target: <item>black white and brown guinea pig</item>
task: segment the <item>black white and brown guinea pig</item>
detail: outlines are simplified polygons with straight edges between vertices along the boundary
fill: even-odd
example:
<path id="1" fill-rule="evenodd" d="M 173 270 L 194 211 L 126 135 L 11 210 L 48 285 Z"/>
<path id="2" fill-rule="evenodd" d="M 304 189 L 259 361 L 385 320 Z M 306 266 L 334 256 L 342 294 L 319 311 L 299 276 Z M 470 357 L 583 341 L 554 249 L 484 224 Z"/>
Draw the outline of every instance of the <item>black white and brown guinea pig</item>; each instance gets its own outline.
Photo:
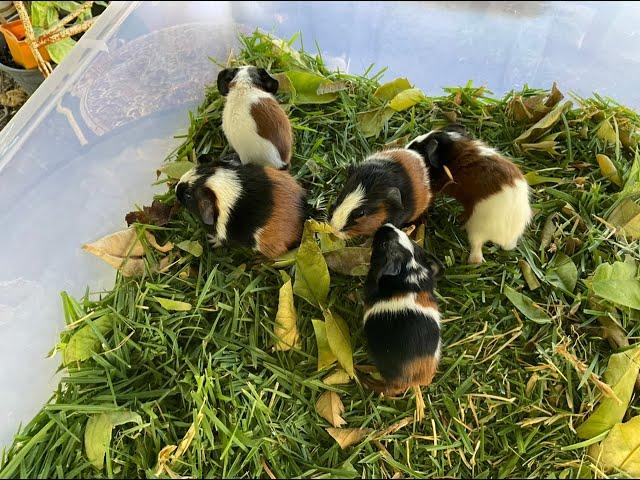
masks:
<path id="1" fill-rule="evenodd" d="M 432 191 L 437 192 L 441 191 L 455 198 L 462 204 L 464 211 L 462 219 L 465 224 L 470 245 L 469 263 L 479 263 L 483 261 L 482 248 L 485 242 L 490 241 L 507 250 L 513 250 L 533 216 L 529 201 L 529 187 L 519 168 L 502 155 L 479 140 L 474 139 L 459 125 L 451 125 L 441 130 L 436 130 L 417 137 L 408 144 L 407 148 L 413 149 L 422 154 L 428 163 Z"/>
<path id="2" fill-rule="evenodd" d="M 444 267 L 442 263 L 415 243 L 402 231 L 390 224 L 386 224 L 376 232 L 373 239 L 370 268 L 365 283 L 365 293 L 364 328 L 368 344 L 369 353 L 383 378 L 384 382 L 368 381 L 364 382 L 375 391 L 389 395 L 401 393 L 411 386 L 426 386 L 431 383 L 439 363 L 441 348 L 440 325 L 440 315 L 434 293 L 436 282 Z"/>
<path id="3" fill-rule="evenodd" d="M 218 73 L 217 84 L 220 94 L 226 97 L 222 118 L 223 131 L 232 148 L 238 153 L 243 164 L 251 163 L 283 169 L 288 169 L 292 151 L 292 131 L 289 119 L 274 96 L 280 84 L 265 69 L 252 66 L 245 66 L 237 68 L 227 68 Z"/>
<path id="4" fill-rule="evenodd" d="M 208 238 L 214 247 L 228 243 L 253 248 L 269 258 L 276 258 L 298 244 L 302 234 L 305 212 L 305 192 L 288 172 L 253 164 L 245 165 L 231 161 L 215 161 L 200 164 L 183 175 L 176 186 L 176 195 L 180 203 L 203 221 L 209 233 Z"/>
<path id="5" fill-rule="evenodd" d="M 338 237 L 349 238 L 362 235 L 369 236 L 373 235 L 379 227 L 386 223 L 391 223 L 400 227 L 419 218 L 428 208 L 432 199 L 428 170 L 421 155 L 410 149 L 388 149 L 373 154 L 360 163 L 349 168 L 348 178 L 344 187 L 338 197 L 330 219 L 330 224 Z"/>

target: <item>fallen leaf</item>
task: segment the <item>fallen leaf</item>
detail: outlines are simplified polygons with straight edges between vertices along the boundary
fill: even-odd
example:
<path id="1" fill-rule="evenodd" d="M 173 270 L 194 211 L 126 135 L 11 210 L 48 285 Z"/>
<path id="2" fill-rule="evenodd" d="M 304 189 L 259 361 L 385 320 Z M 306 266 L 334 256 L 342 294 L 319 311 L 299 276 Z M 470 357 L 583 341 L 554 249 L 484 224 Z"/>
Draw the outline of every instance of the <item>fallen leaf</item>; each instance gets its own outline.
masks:
<path id="1" fill-rule="evenodd" d="M 327 339 L 326 326 L 324 321 L 314 319 L 312 322 L 316 338 L 318 355 L 318 365 L 317 370 L 320 371 L 334 364 L 337 360 L 336 356 L 332 352 Z"/>
<path id="2" fill-rule="evenodd" d="M 520 135 L 514 142 L 517 144 L 521 144 L 530 141 L 536 140 L 549 130 L 561 119 L 563 114 L 571 108 L 572 104 L 570 101 L 563 103 L 559 103 L 547 114 L 527 130 Z"/>
<path id="3" fill-rule="evenodd" d="M 337 237 L 332 233 L 318 233 L 318 238 L 320 242 L 320 247 L 323 254 L 337 250 L 345 249 L 346 242 L 344 240 Z"/>
<path id="4" fill-rule="evenodd" d="M 558 183 L 563 180 L 560 178 L 541 176 L 536 171 L 531 171 L 524 176 L 530 186 L 533 186 L 544 183 Z"/>
<path id="5" fill-rule="evenodd" d="M 348 89 L 350 83 L 346 81 L 333 81 L 333 82 L 321 84 L 317 89 L 316 93 L 319 95 L 322 95 L 330 93 L 334 93 Z"/>
<path id="6" fill-rule="evenodd" d="M 418 244 L 420 247 L 425 248 L 425 241 L 426 229 L 425 225 L 422 223 L 416 228 L 415 238 L 414 240 L 416 244 Z"/>
<path id="7" fill-rule="evenodd" d="M 64 365 L 67 366 L 76 362 L 81 362 L 90 359 L 93 353 L 97 352 L 101 347 L 101 343 L 99 338 L 95 331 L 97 330 L 100 334 L 104 335 L 112 329 L 113 323 L 112 319 L 110 315 L 106 315 L 92 321 L 88 320 L 92 325 L 86 325 L 78 329 L 71 337 L 64 349 L 63 358 Z"/>
<path id="8" fill-rule="evenodd" d="M 14 108 L 20 106 L 26 102 L 28 95 L 25 91 L 20 88 L 16 88 L 0 93 L 0 105 L 10 108 Z"/>
<path id="9" fill-rule="evenodd" d="M 632 240 L 640 238 L 640 205 L 628 198 L 625 198 L 611 213 L 607 219 L 607 221 L 617 228 L 617 234 Z"/>
<path id="10" fill-rule="evenodd" d="M 324 233 L 329 234 L 336 233 L 332 226 L 328 223 L 324 222 L 319 222 L 312 219 L 306 220 L 305 226 L 308 232 L 319 233 Z"/>
<path id="11" fill-rule="evenodd" d="M 180 249 L 189 253 L 195 257 L 200 257 L 203 252 L 203 248 L 201 244 L 197 241 L 192 241 L 186 240 L 181 242 L 176 245 Z"/>
<path id="12" fill-rule="evenodd" d="M 344 275 L 359 276 L 366 276 L 369 270 L 369 264 L 371 256 L 371 248 L 361 247 L 346 247 L 341 249 L 331 251 L 325 254 L 325 259 L 329 268 L 333 271 Z"/>
<path id="13" fill-rule="evenodd" d="M 534 290 L 540 287 L 540 284 L 537 278 L 533 272 L 528 262 L 523 259 L 519 259 L 519 265 L 521 270 L 524 278 L 530 290 Z"/>
<path id="14" fill-rule="evenodd" d="M 564 97 L 558 88 L 554 81 L 550 94 L 540 94 L 527 97 L 523 97 L 519 95 L 515 96 L 508 104 L 508 114 L 517 121 L 521 121 L 536 122 L 546 115 L 553 107 L 561 101 Z"/>
<path id="15" fill-rule="evenodd" d="M 403 148 L 408 144 L 411 139 L 411 136 L 407 134 L 394 140 L 388 142 L 384 144 L 385 149 L 402 148 Z"/>
<path id="16" fill-rule="evenodd" d="M 278 92 L 283 92 L 288 93 L 292 95 L 295 94 L 295 89 L 286 73 L 283 72 L 271 75 L 278 81 Z"/>
<path id="17" fill-rule="evenodd" d="M 185 173 L 194 168 L 195 164 L 189 161 L 179 161 L 175 162 L 169 163 L 161 167 L 158 171 L 165 174 L 169 178 L 175 180 L 179 180 Z"/>
<path id="18" fill-rule="evenodd" d="M 297 256 L 298 248 L 291 250 L 279 257 L 273 260 L 273 266 L 276 268 L 285 268 L 295 264 L 296 254 Z"/>
<path id="19" fill-rule="evenodd" d="M 583 439 L 592 438 L 602 433 L 622 421 L 627 410 L 632 395 L 635 382 L 639 372 L 640 346 L 633 349 L 611 355 L 603 379 L 612 389 L 616 396 L 623 402 L 619 404 L 614 398 L 603 397 L 598 406 L 584 423 L 576 429 L 578 436 Z"/>
<path id="20" fill-rule="evenodd" d="M 320 75 L 305 71 L 291 70 L 286 72 L 288 79 L 293 90 L 291 93 L 292 96 L 291 101 L 295 104 L 323 104 L 335 101 L 339 97 L 336 92 L 331 93 L 319 94 L 318 90 L 321 86 L 325 88 L 329 88 L 333 85 L 332 81 Z"/>
<path id="21" fill-rule="evenodd" d="M 600 167 L 603 176 L 610 181 L 620 187 L 622 187 L 622 180 L 618 174 L 616 166 L 613 163 L 608 156 L 601 154 L 597 154 L 596 159 Z"/>
<path id="22" fill-rule="evenodd" d="M 195 436 L 196 430 L 198 429 L 201 422 L 204 417 L 204 413 L 201 411 L 197 414 L 195 422 L 192 423 L 181 441 L 178 448 L 172 456 L 172 463 L 174 464 L 184 453 L 188 448 L 192 442 Z"/>
<path id="23" fill-rule="evenodd" d="M 405 90 L 412 88 L 407 78 L 397 78 L 393 80 L 382 85 L 377 88 L 373 95 L 374 97 L 379 99 L 383 101 L 390 101 L 400 93 Z"/>
<path id="24" fill-rule="evenodd" d="M 129 227 L 134 223 L 138 223 L 159 226 L 163 226 L 167 224 L 179 209 L 180 207 L 178 203 L 169 204 L 154 200 L 151 206 L 144 206 L 142 211 L 129 212 L 124 219 Z"/>
<path id="25" fill-rule="evenodd" d="M 355 377 L 353 365 L 353 356 L 349 330 L 344 320 L 337 314 L 332 312 L 328 309 L 323 309 L 325 319 L 326 333 L 328 343 L 331 350 L 344 370 L 353 378 Z"/>
<path id="26" fill-rule="evenodd" d="M 545 102 L 545 106 L 549 107 L 553 107 L 561 101 L 564 97 L 564 96 L 559 89 L 556 82 L 554 82 L 550 93 Z"/>
<path id="27" fill-rule="evenodd" d="M 424 94 L 420 89 L 416 88 L 412 88 L 403 91 L 397 94 L 389 103 L 389 107 L 396 111 L 403 111 L 415 105 L 420 102 L 426 98 Z"/>
<path id="28" fill-rule="evenodd" d="M 509 286 L 505 286 L 504 291 L 507 297 L 520 312 L 528 318 L 536 323 L 542 324 L 551 322 L 551 319 L 545 311 L 528 297 L 516 291 Z"/>
<path id="29" fill-rule="evenodd" d="M 556 228 L 555 219 L 558 214 L 554 213 L 548 216 L 543 227 L 541 235 L 541 241 L 540 248 L 543 252 L 550 244 L 557 227 Z"/>
<path id="30" fill-rule="evenodd" d="M 633 163 L 627 175 L 624 187 L 621 193 L 623 197 L 640 193 L 640 152 L 636 150 Z"/>
<path id="31" fill-rule="evenodd" d="M 279 290 L 279 300 L 275 323 L 274 333 L 277 339 L 273 349 L 277 351 L 287 351 L 296 346 L 299 340 L 299 335 L 296 322 L 297 318 L 293 295 L 293 291 L 290 277 L 285 271 L 280 271 L 284 283 Z"/>
<path id="32" fill-rule="evenodd" d="M 368 428 L 351 428 L 347 429 L 337 428 L 326 428 L 326 430 L 342 449 L 344 449 L 359 442 L 373 432 L 373 430 Z"/>
<path id="33" fill-rule="evenodd" d="M 347 384 L 351 382 L 351 378 L 347 372 L 340 368 L 325 377 L 322 381 L 327 385 L 338 385 Z"/>
<path id="34" fill-rule="evenodd" d="M 596 136 L 601 139 L 605 140 L 610 143 L 615 145 L 618 141 L 618 137 L 616 134 L 615 130 L 608 119 L 604 119 L 601 123 L 596 131 Z"/>
<path id="35" fill-rule="evenodd" d="M 377 137 L 380 133 L 389 119 L 393 116 L 395 112 L 392 108 L 384 106 L 371 110 L 363 112 L 357 114 L 357 124 L 360 131 L 361 131 L 365 138 L 373 137 Z"/>
<path id="36" fill-rule="evenodd" d="M 311 230 L 313 224 L 306 222 L 302 238 L 302 242 L 296 254 L 296 265 L 295 280 L 293 288 L 294 293 L 307 301 L 313 305 L 318 306 L 325 304 L 329 292 L 330 276 L 327 265 L 321 250 L 317 244 L 313 233 Z"/>
<path id="37" fill-rule="evenodd" d="M 190 303 L 173 300 L 165 298 L 157 297 L 151 297 L 156 300 L 165 310 L 172 311 L 190 311 L 192 307 Z"/>
<path id="38" fill-rule="evenodd" d="M 592 445 L 589 450 L 589 455 L 607 471 L 617 472 L 621 470 L 626 473 L 632 478 L 640 478 L 640 416 L 636 416 L 624 423 L 620 423 L 613 426 L 604 441 L 597 444 Z"/>
<path id="39" fill-rule="evenodd" d="M 111 441 L 113 428 L 122 424 L 134 422 L 139 425 L 142 424 L 142 419 L 139 414 L 128 411 L 118 411 L 106 413 L 95 414 L 90 417 L 86 425 L 84 439 L 86 453 L 89 461 L 93 466 L 100 470 L 103 468 L 106 453 Z"/>
<path id="40" fill-rule="evenodd" d="M 640 309 L 640 281 L 637 274 L 637 266 L 634 261 L 628 262 L 618 262 L 612 264 L 604 263 L 599 265 L 596 269 L 590 283 L 590 287 L 594 294 L 617 305 L 628 307 L 638 310 Z"/>
<path id="41" fill-rule="evenodd" d="M 341 416 L 344 412 L 345 408 L 337 393 L 332 391 L 326 391 L 318 399 L 315 406 L 316 412 L 330 423 L 333 427 L 338 428 L 347 423 Z"/>
<path id="42" fill-rule="evenodd" d="M 547 266 L 546 277 L 547 281 L 553 285 L 572 293 L 577 282 L 578 274 L 577 268 L 573 261 L 565 254 L 561 252 L 558 252 Z"/>
<path id="43" fill-rule="evenodd" d="M 556 148 L 560 145 L 555 139 L 560 135 L 561 131 L 556 133 L 550 134 L 545 136 L 535 143 L 522 143 L 520 147 L 525 152 L 533 152 L 531 151 L 545 152 L 552 156 L 557 156 L 561 154 Z"/>

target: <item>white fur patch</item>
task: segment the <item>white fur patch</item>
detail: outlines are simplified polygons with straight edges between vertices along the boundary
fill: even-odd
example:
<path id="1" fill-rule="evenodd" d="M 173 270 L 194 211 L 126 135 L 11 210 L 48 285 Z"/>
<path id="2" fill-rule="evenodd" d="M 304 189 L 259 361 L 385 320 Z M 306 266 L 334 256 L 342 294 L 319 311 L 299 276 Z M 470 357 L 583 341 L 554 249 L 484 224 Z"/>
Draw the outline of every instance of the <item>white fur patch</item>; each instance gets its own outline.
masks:
<path id="1" fill-rule="evenodd" d="M 206 180 L 205 185 L 215 193 L 216 197 L 219 214 L 215 228 L 215 241 L 219 243 L 224 242 L 227 238 L 227 225 L 230 218 L 230 214 L 242 192 L 242 186 L 240 181 L 236 172 L 232 170 L 220 168 L 210 177 Z"/>
<path id="2" fill-rule="evenodd" d="M 482 142 L 478 140 L 474 140 L 473 143 L 477 150 L 479 155 L 488 157 L 492 157 L 498 155 L 498 152 L 494 149 L 488 146 Z"/>
<path id="3" fill-rule="evenodd" d="M 332 216 L 330 223 L 335 232 L 341 232 L 346 224 L 350 214 L 356 209 L 361 206 L 365 198 L 365 191 L 363 186 L 360 183 L 357 188 L 348 194 L 339 206 L 335 210 Z"/>
<path id="4" fill-rule="evenodd" d="M 406 311 L 413 311 L 421 313 L 428 317 L 433 319 L 440 326 L 440 314 L 438 310 L 432 307 L 424 307 L 416 302 L 417 294 L 415 293 L 411 293 L 400 298 L 378 301 L 369 309 L 364 313 L 363 323 L 365 323 L 369 317 L 374 314 L 390 313 Z"/>
<path id="5" fill-rule="evenodd" d="M 529 202 L 529 187 L 525 179 L 517 179 L 514 186 L 506 185 L 499 192 L 478 202 L 475 206 L 472 214 L 465 225 L 471 246 L 483 244 L 489 240 L 505 249 L 515 248 L 518 240 L 531 220 L 532 214 Z"/>
<path id="6" fill-rule="evenodd" d="M 224 134 L 233 148 L 238 154 L 243 164 L 253 163 L 265 166 L 272 166 L 280 169 L 284 164 L 276 147 L 268 140 L 258 135 L 256 123 L 251 113 L 251 106 L 265 98 L 274 98 L 271 94 L 256 87 L 252 84 L 248 71 L 248 67 L 242 67 L 234 79 L 235 84 L 227 95 L 222 117 L 222 126 Z"/>
<path id="7" fill-rule="evenodd" d="M 462 139 L 463 138 L 461 134 L 457 132 L 448 132 L 448 135 L 451 140 L 457 141 Z"/>
<path id="8" fill-rule="evenodd" d="M 406 145 L 406 148 L 410 148 L 410 146 L 414 143 L 420 143 L 427 139 L 433 132 L 432 130 L 431 132 L 416 137 L 412 140 Z"/>
<path id="9" fill-rule="evenodd" d="M 183 175 L 180 179 L 178 183 L 183 184 L 188 183 L 186 184 L 191 184 L 199 177 L 196 173 L 196 169 L 192 168 L 184 174 Z"/>

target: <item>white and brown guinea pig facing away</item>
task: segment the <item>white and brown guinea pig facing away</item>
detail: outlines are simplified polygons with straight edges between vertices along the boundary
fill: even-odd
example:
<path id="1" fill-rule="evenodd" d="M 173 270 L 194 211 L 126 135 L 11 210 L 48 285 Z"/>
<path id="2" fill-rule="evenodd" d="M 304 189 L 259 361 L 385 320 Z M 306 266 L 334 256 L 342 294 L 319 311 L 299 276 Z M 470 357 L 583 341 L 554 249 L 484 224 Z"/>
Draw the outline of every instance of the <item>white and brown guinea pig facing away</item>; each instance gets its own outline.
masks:
<path id="1" fill-rule="evenodd" d="M 243 164 L 251 163 L 283 169 L 288 169 L 292 151 L 292 130 L 288 117 L 274 97 L 279 85 L 277 80 L 269 75 L 265 69 L 250 66 L 230 68 L 220 71 L 217 80 L 218 90 L 226 99 L 222 117 L 222 128 L 229 143 L 238 154 Z"/>
<path id="2" fill-rule="evenodd" d="M 228 243 L 253 248 L 269 258 L 278 257 L 299 243 L 303 229 L 304 215 L 305 193 L 292 176 L 287 172 L 255 165 L 244 165 L 231 163 L 212 162 L 198 165 L 183 175 L 176 187 L 176 195 L 180 203 L 203 221 L 209 234 L 209 239 L 214 247 Z"/>
<path id="3" fill-rule="evenodd" d="M 430 385 L 434 376 L 439 362 L 441 352 L 440 315 L 434 293 L 436 281 L 443 269 L 443 264 L 409 239 L 405 233 L 388 223 L 375 233 L 372 245 L 371 266 L 365 282 L 365 297 L 364 328 L 367 340 L 369 353 L 385 382 L 365 380 L 368 385 L 378 392 L 390 395 L 401 393 L 409 387 Z"/>
<path id="4" fill-rule="evenodd" d="M 419 218 L 428 208 L 432 199 L 428 171 L 425 166 L 425 162 L 421 155 L 414 151 L 406 149 L 391 149 L 378 152 L 368 157 L 361 163 L 350 167 L 346 183 L 338 197 L 332 212 L 330 222 L 338 237 L 349 238 L 362 235 L 369 236 L 373 235 L 379 227 L 386 223 L 391 223 L 400 227 Z"/>
<path id="5" fill-rule="evenodd" d="M 532 216 L 529 200 L 529 187 L 519 168 L 494 149 L 468 135 L 463 128 L 457 125 L 452 125 L 442 130 L 432 131 L 416 138 L 406 146 L 424 155 L 429 167 L 431 186 L 434 192 L 442 192 L 455 198 L 461 203 L 464 209 L 463 219 L 470 244 L 469 263 L 479 263 L 483 261 L 482 248 L 485 242 L 490 241 L 507 250 L 514 249 L 530 221 Z M 448 177 L 447 168 L 452 178 Z"/>

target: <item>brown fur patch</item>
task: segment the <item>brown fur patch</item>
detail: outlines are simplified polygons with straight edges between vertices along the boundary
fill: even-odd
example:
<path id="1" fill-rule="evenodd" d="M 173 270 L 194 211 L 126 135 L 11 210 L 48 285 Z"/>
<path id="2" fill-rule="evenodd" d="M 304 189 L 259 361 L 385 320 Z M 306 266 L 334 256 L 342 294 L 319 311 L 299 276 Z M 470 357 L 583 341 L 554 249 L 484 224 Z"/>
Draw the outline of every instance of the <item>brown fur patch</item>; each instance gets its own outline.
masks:
<path id="1" fill-rule="evenodd" d="M 432 200 L 432 195 L 429 180 L 429 175 L 423 160 L 413 151 L 402 149 L 393 149 L 386 152 L 388 156 L 400 164 L 407 173 L 411 181 L 414 194 L 414 200 L 415 206 L 409 221 L 413 221 L 422 215 L 428 208 Z"/>
<path id="2" fill-rule="evenodd" d="M 391 382 L 370 385 L 374 390 L 387 396 L 401 394 L 409 388 L 415 386 L 426 386 L 430 385 L 437 370 L 438 362 L 435 356 L 425 356 L 414 359 L 403 366 L 403 373 L 401 377 Z"/>
<path id="3" fill-rule="evenodd" d="M 419 291 L 416 296 L 416 303 L 421 306 L 427 308 L 431 308 L 438 309 L 436 301 L 430 293 L 426 291 Z"/>
<path id="4" fill-rule="evenodd" d="M 265 173 L 273 183 L 273 195 L 274 209 L 271 216 L 263 228 L 257 239 L 257 248 L 264 255 L 270 258 L 275 258 L 285 253 L 300 241 L 303 229 L 304 215 L 304 191 L 289 173 L 271 168 L 265 168 Z"/>
<path id="5" fill-rule="evenodd" d="M 262 137 L 271 142 L 277 149 L 283 162 L 290 164 L 292 145 L 292 129 L 288 118 L 286 114 L 275 99 L 271 98 L 263 98 L 251 105 L 251 114 L 257 126 L 257 133 Z"/>
<path id="6" fill-rule="evenodd" d="M 385 207 L 382 204 L 376 214 L 366 215 L 357 219 L 355 226 L 344 232 L 350 237 L 359 236 L 368 236 L 373 235 L 378 228 L 384 224 L 387 218 L 387 212 Z"/>
<path id="7" fill-rule="evenodd" d="M 489 156 L 481 155 L 478 149 L 478 140 L 462 140 L 454 143 L 453 153 L 448 165 L 453 177 L 452 183 L 444 172 L 437 173 L 432 169 L 431 186 L 435 192 L 442 192 L 455 198 L 464 206 L 464 212 L 462 218 L 465 222 L 471 215 L 476 203 L 498 192 L 506 185 L 514 185 L 516 180 L 524 178 L 518 167 L 499 153 Z"/>

